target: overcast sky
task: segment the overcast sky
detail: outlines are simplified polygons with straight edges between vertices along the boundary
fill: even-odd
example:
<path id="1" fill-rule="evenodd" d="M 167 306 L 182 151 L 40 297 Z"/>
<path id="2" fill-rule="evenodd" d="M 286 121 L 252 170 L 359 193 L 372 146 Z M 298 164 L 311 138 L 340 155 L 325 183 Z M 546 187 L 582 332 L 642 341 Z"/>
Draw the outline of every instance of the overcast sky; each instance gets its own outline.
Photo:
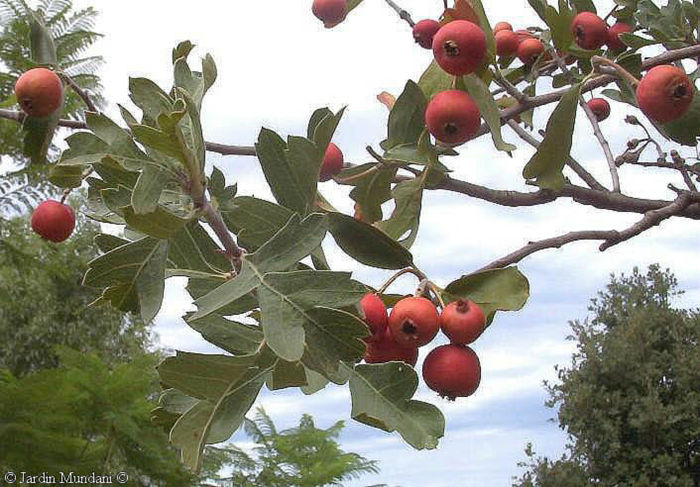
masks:
<path id="1" fill-rule="evenodd" d="M 77 5 L 95 5 L 101 13 L 96 30 L 105 34 L 93 50 L 106 58 L 102 73 L 110 113 L 116 117 L 116 102 L 128 105 L 128 77 L 146 76 L 168 88 L 171 83 L 170 49 L 186 38 L 197 44 L 196 57 L 210 52 L 217 62 L 219 78 L 204 104 L 203 123 L 207 140 L 251 146 L 262 125 L 287 135 L 303 135 L 309 116 L 316 107 L 349 108 L 334 140 L 352 163 L 368 162 L 364 146 L 377 143 L 385 137 L 387 111 L 374 97 L 383 90 L 398 95 L 409 78 L 417 81 L 432 55 L 413 43 L 410 30 L 382 0 L 367 0 L 339 27 L 328 31 L 311 15 L 311 0 L 221 1 L 148 0 L 92 1 L 75 0 Z M 482 360 L 483 385 L 473 397 L 448 404 L 422 386 L 417 397 L 437 404 L 446 415 L 447 433 L 436 451 L 414 452 L 395 434 L 386 434 L 351 421 L 348 388 L 331 387 L 310 398 L 296 392 L 263 393 L 259 401 L 280 427 L 292 427 L 304 411 L 313 414 L 321 428 L 345 419 L 348 425 L 342 436 L 343 447 L 380 461 L 381 473 L 347 485 L 387 484 L 409 486 L 506 486 L 519 471 L 516 465 L 528 440 L 541 454 L 560 455 L 566 438 L 549 419 L 555 414 L 544 406 L 543 379 L 555 380 L 554 365 L 568 363 L 574 345 L 564 339 L 569 333 L 568 320 L 586 317 L 588 301 L 606 283 L 610 274 L 657 262 L 672 269 L 688 292 L 679 305 L 695 306 L 700 296 L 700 262 L 697 258 L 700 226 L 688 221 L 673 221 L 601 254 L 596 243 L 580 243 L 534 255 L 519 266 L 531 281 L 532 298 L 520 313 L 501 314 L 474 347 Z M 499 208 L 464 196 L 433 191 L 425 197 L 420 235 L 413 249 L 418 265 L 435 281 L 442 285 L 532 241 L 572 230 L 624 228 L 640 216 L 605 213 L 565 201 L 534 208 Z M 457 177 L 497 188 L 530 191 L 519 174 L 533 152 L 505 128 L 505 138 L 519 146 L 512 159 L 493 149 L 487 136 L 463 146 L 461 156 L 446 161 Z M 217 352 L 179 318 L 192 307 L 182 280 L 174 279 L 168 284 L 165 304 L 156 321 L 162 347 L 199 352 Z M 238 182 L 239 194 L 271 198 L 255 158 L 210 156 L 208 162 L 224 170 L 229 182 Z M 623 191 L 646 197 L 672 198 L 666 183 L 683 184 L 673 174 L 622 168 Z M 579 117 L 573 151 L 575 157 L 606 184 L 610 183 L 604 158 L 585 119 Z M 539 23 L 525 0 L 484 2 L 492 23 L 506 19 L 519 28 Z M 327 241 L 326 247 L 333 269 L 353 271 L 356 278 L 378 287 L 389 274 L 356 265 Z M 603 124 L 614 151 L 619 154 L 628 138 L 639 135 L 621 123 L 630 108 L 614 106 L 612 117 Z M 402 0 L 416 20 L 439 16 L 442 0 Z M 352 212 L 347 188 L 328 182 L 320 189 L 341 211 Z M 398 292 L 410 292 L 416 283 L 405 277 L 392 289 Z M 544 127 L 549 111 L 544 109 L 537 112 L 536 123 Z M 247 439 L 237 435 L 233 439 L 243 445 Z M 599 2 L 607 9 L 612 2 Z"/>

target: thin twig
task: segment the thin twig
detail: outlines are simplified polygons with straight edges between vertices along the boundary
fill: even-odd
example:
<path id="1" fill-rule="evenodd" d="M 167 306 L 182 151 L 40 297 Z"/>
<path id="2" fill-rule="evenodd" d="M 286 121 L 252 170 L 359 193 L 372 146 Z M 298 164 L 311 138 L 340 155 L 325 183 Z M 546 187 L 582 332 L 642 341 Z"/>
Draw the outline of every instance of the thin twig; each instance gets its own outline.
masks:
<path id="1" fill-rule="evenodd" d="M 591 174 L 569 155 L 566 163 L 590 188 L 602 191 L 607 191 L 607 189 L 598 182 L 592 174 Z M 514 120 L 509 120 L 507 123 L 516 133 L 520 138 L 536 149 L 540 146 L 541 142 L 534 138 L 528 131 L 523 128 Z"/>
<path id="2" fill-rule="evenodd" d="M 81 88 L 72 78 L 64 73 L 61 73 L 62 77 L 69 85 L 72 89 L 83 101 L 87 108 L 91 112 L 97 113 L 100 112 L 89 96 L 86 91 Z"/>
<path id="3" fill-rule="evenodd" d="M 415 22 L 413 21 L 409 12 L 400 7 L 396 3 L 391 0 L 385 0 L 388 5 L 397 12 L 400 18 L 406 21 L 411 27 L 415 27 Z"/>

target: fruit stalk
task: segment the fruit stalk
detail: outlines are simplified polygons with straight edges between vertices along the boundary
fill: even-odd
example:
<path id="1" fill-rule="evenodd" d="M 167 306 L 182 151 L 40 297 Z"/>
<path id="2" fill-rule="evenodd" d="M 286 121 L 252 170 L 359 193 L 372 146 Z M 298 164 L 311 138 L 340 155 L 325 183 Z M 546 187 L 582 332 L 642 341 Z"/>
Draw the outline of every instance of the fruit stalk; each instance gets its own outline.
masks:
<path id="1" fill-rule="evenodd" d="M 413 21 L 411 16 L 409 12 L 399 6 L 391 0 L 385 0 L 388 5 L 393 9 L 394 9 L 401 19 L 407 22 L 412 28 L 415 26 L 415 22 Z"/>

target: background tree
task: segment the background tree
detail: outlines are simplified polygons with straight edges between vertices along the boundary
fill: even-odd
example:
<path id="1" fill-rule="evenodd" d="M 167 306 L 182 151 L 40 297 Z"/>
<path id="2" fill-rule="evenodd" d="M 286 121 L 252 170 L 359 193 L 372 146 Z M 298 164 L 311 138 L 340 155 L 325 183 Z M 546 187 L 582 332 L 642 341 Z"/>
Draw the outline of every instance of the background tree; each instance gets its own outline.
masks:
<path id="1" fill-rule="evenodd" d="M 96 73 L 103 61 L 100 56 L 86 56 L 85 52 L 101 35 L 92 30 L 98 13 L 92 6 L 75 11 L 72 0 L 41 0 L 36 3 L 33 13 L 42 20 L 50 31 L 56 47 L 57 67 L 89 94 L 97 106 L 103 106 L 101 79 Z M 0 119 L 0 173 L 4 173 L 0 189 L 0 211 L 5 213 L 10 210 L 21 212 L 34 206 L 37 201 L 57 192 L 57 188 L 47 183 L 48 166 L 41 164 L 31 164 L 24 152 L 22 132 L 16 122 Z M 30 54 L 31 17 L 29 4 L 23 0 L 0 0 L 0 108 L 15 105 L 14 88 L 16 80 L 22 73 L 36 65 Z M 81 117 L 84 109 L 83 102 L 75 92 L 66 90 L 63 113 L 66 118 L 76 120 Z"/>
<path id="2" fill-rule="evenodd" d="M 272 420 L 262 408 L 258 408 L 254 420 L 246 419 L 244 426 L 246 434 L 256 443 L 254 454 L 250 454 L 239 448 L 233 447 L 213 450 L 227 459 L 234 470 L 229 480 L 233 485 L 242 487 L 269 486 L 297 486 L 302 487 L 338 485 L 366 474 L 375 473 L 379 471 L 376 461 L 371 461 L 355 453 L 346 452 L 341 449 L 337 439 L 344 426 L 344 421 L 339 421 L 327 429 L 316 428 L 313 418 L 307 414 L 303 414 L 298 426 L 279 431 Z"/>
<path id="3" fill-rule="evenodd" d="M 59 357 L 52 351 L 56 345 L 63 345 L 84 353 L 95 353 L 108 364 L 118 363 L 143 353 L 150 342 L 147 324 L 134 316 L 127 315 L 107 306 L 88 306 L 100 295 L 81 285 L 83 268 L 98 255 L 93 240 L 99 229 L 97 224 L 82 217 L 71 240 L 59 246 L 46 243 L 33 233 L 26 218 L 16 218 L 8 221 L 0 220 L 0 367 L 7 367 L 15 376 L 22 376 L 34 370 L 57 366 Z"/>
<path id="4" fill-rule="evenodd" d="M 548 384 L 550 408 L 558 407 L 559 426 L 569 434 L 568 453 L 556 461 L 536 457 L 530 448 L 526 451 L 530 459 L 527 472 L 514 484 L 520 486 L 590 485 L 613 486 L 696 486 L 700 484 L 700 356 L 700 313 L 696 310 L 676 309 L 673 300 L 682 294 L 672 273 L 653 264 L 645 274 L 636 269 L 628 276 L 612 277 L 606 289 L 591 304 L 592 319 L 572 322 L 573 339 L 577 341 L 577 349 L 570 367 L 559 370 L 559 384 Z"/>

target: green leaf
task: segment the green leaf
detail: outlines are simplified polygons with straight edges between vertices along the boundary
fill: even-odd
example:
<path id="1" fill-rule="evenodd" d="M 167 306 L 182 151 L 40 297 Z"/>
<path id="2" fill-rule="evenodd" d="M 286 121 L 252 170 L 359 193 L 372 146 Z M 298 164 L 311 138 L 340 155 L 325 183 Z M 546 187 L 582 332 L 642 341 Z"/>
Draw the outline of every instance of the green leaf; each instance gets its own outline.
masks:
<path id="1" fill-rule="evenodd" d="M 22 127 L 25 133 L 23 143 L 23 154 L 29 158 L 32 164 L 45 164 L 47 161 L 46 157 L 61 115 L 61 109 L 59 108 L 47 117 L 42 118 L 26 117 L 22 123 Z"/>
<path id="2" fill-rule="evenodd" d="M 349 13 L 351 11 L 361 4 L 363 0 L 348 0 L 347 3 L 347 7 Z"/>
<path id="3" fill-rule="evenodd" d="M 229 210 L 223 213 L 226 224 L 238 235 L 239 243 L 250 252 L 257 249 L 275 235 L 289 220 L 293 212 L 286 208 L 268 201 L 247 196 L 234 198 Z"/>
<path id="4" fill-rule="evenodd" d="M 661 132 L 672 140 L 680 144 L 693 147 L 697 145 L 697 138 L 700 137 L 700 96 L 696 90 L 692 101 L 687 111 L 679 118 L 671 122 L 661 125 Z"/>
<path id="5" fill-rule="evenodd" d="M 244 420 L 244 416 L 254 402 L 271 367 L 260 368 L 256 366 L 257 356 L 232 357 L 212 355 L 211 356 L 179 352 L 176 356 L 166 359 L 158 368 L 161 380 L 171 386 L 188 394 L 191 393 L 201 399 L 180 417 L 171 430 L 170 437 L 172 442 L 181 452 L 183 463 L 196 472 L 201 464 L 201 458 L 205 445 L 225 442 L 235 432 Z"/>
<path id="6" fill-rule="evenodd" d="M 191 320 L 188 315 L 185 319 L 190 327 L 201 334 L 203 338 L 209 342 L 230 353 L 236 355 L 254 353 L 259 347 L 263 339 L 263 333 L 259 326 L 247 325 L 230 320 L 218 315 L 213 314 L 198 320 Z"/>
<path id="7" fill-rule="evenodd" d="M 390 113 L 388 123 L 388 135 L 387 140 L 383 143 L 383 147 L 387 149 L 404 144 L 417 143 L 425 127 L 424 113 L 427 103 L 425 95 L 419 86 L 414 82 L 410 80 L 406 83 L 404 90 L 397 100 Z"/>
<path id="8" fill-rule="evenodd" d="M 542 20 L 546 22 L 546 9 L 548 5 L 546 0 L 528 0 L 528 2 Z"/>
<path id="9" fill-rule="evenodd" d="M 488 54 L 488 58 L 493 59 L 496 53 L 494 36 L 493 32 L 481 0 L 469 0 L 469 3 L 477 15 L 479 20 L 479 24 L 486 36 L 486 43 Z"/>
<path id="10" fill-rule="evenodd" d="M 76 188 L 81 186 L 83 179 L 83 175 L 86 168 L 85 166 L 75 166 L 53 165 L 52 164 L 49 175 L 49 181 L 56 186 L 64 188 Z"/>
<path id="11" fill-rule="evenodd" d="M 151 80 L 144 78 L 130 78 L 129 82 L 130 98 L 137 107 L 141 109 L 144 115 L 152 120 L 157 120 L 159 115 L 162 113 L 170 114 L 173 110 L 174 104 L 174 100 Z"/>
<path id="12" fill-rule="evenodd" d="M 326 233 L 326 220 L 324 216 L 319 214 L 312 214 L 302 221 L 298 215 L 293 215 L 285 227 L 255 252 L 243 257 L 241 271 L 236 277 L 196 300 L 198 310 L 190 319 L 199 319 L 212 313 L 232 302 L 243 297 L 258 287 L 266 273 L 283 271 L 287 270 L 316 249 L 321 243 Z"/>
<path id="13" fill-rule="evenodd" d="M 410 248 L 417 236 L 422 205 L 422 199 L 426 172 L 424 176 L 401 182 L 396 185 L 392 193 L 395 203 L 395 208 L 390 218 L 376 224 L 377 227 L 406 248 Z"/>
<path id="14" fill-rule="evenodd" d="M 350 193 L 350 197 L 360 206 L 363 216 L 363 220 L 372 223 L 383 219 L 382 204 L 391 199 L 391 185 L 398 169 L 394 166 L 368 164 L 360 166 L 366 170 L 372 167 L 377 168 L 370 173 L 352 182 L 355 186 Z M 394 150 L 394 148 L 385 154 L 385 157 Z"/>
<path id="15" fill-rule="evenodd" d="M 182 269 L 186 269 L 203 272 L 211 272 L 213 268 L 220 269 L 222 273 L 230 269 L 230 263 L 227 258 L 217 251 L 219 247 L 208 233 L 197 220 L 190 222 L 185 226 L 174 236 L 170 240 L 170 245 L 169 258 L 175 266 Z"/>
<path id="16" fill-rule="evenodd" d="M 290 147 L 273 131 L 263 128 L 260 133 L 256 145 L 256 151 L 266 179 L 277 202 L 283 206 L 302 215 L 306 215 L 313 207 L 322 155 L 314 145 L 308 140 L 299 138 L 290 138 Z"/>
<path id="17" fill-rule="evenodd" d="M 432 61 L 430 65 L 423 74 L 419 80 L 418 84 L 422 90 L 427 100 L 429 100 L 436 94 L 446 90 L 451 89 L 454 77 L 445 72 L 435 61 Z"/>
<path id="18" fill-rule="evenodd" d="M 41 19 L 34 12 L 27 8 L 27 11 L 30 23 L 30 44 L 31 56 L 34 62 L 38 64 L 45 65 L 58 66 L 58 59 L 54 42 L 50 30 L 46 27 Z"/>
<path id="19" fill-rule="evenodd" d="M 313 120 L 314 116 L 318 116 L 318 114 L 325 113 L 323 110 L 314 112 L 309 123 L 309 132 L 311 129 L 312 124 L 314 124 L 312 135 L 309 139 L 313 140 L 320 154 L 324 154 L 341 120 L 345 110 L 343 107 L 337 114 L 333 114 L 329 109 L 324 117 L 317 122 Z"/>
<path id="20" fill-rule="evenodd" d="M 413 265 L 413 257 L 409 251 L 379 229 L 373 226 L 357 221 L 353 218 L 339 213 L 329 213 L 328 218 L 330 231 L 337 244 L 350 256 L 362 264 L 384 269 L 400 269 Z"/>
<path id="21" fill-rule="evenodd" d="M 437 447 L 439 439 L 444 435 L 445 422 L 442 413 L 434 405 L 411 399 L 417 389 L 418 379 L 416 372 L 410 367 L 400 362 L 390 362 L 382 364 L 362 364 L 356 366 L 350 380 L 350 388 L 352 399 L 352 418 L 360 422 L 390 432 L 396 431 L 412 446 L 417 449 L 433 449 Z"/>
<path id="22" fill-rule="evenodd" d="M 126 206 L 122 208 L 122 215 L 130 227 L 144 234 L 160 239 L 168 239 L 172 237 L 182 229 L 190 220 L 176 215 L 160 206 L 158 206 L 154 212 L 146 214 L 137 214 L 132 206 Z"/>
<path id="23" fill-rule="evenodd" d="M 492 315 L 496 311 L 516 311 L 522 309 L 529 297 L 530 292 L 528 279 L 514 266 L 501 269 L 488 270 L 464 276 L 448 285 L 445 291 L 452 296 L 472 300 L 481 306 L 486 316 Z"/>
<path id="24" fill-rule="evenodd" d="M 131 202 L 134 212 L 139 215 L 143 215 L 155 212 L 157 207 L 160 196 L 169 179 L 165 172 L 154 166 L 149 165 L 144 167 L 134 188 L 132 195 Z"/>
<path id="25" fill-rule="evenodd" d="M 492 138 L 495 146 L 499 151 L 512 152 L 517 148 L 515 145 L 504 142 L 501 131 L 501 122 L 499 109 L 487 86 L 478 76 L 472 74 L 462 78 L 469 94 L 473 98 L 477 105 L 482 116 L 490 129 Z"/>
<path id="26" fill-rule="evenodd" d="M 574 40 L 574 36 L 571 30 L 571 26 L 575 13 L 572 9 L 569 8 L 566 2 L 559 1 L 559 13 L 553 6 L 547 6 L 545 14 L 545 20 L 550 29 L 552 40 L 556 48 L 560 50 L 567 50 L 571 45 Z"/>
<path id="27" fill-rule="evenodd" d="M 564 95 L 550 117 L 545 132 L 545 137 L 536 152 L 524 168 L 522 176 L 526 179 L 534 179 L 539 187 L 558 191 L 563 187 L 564 181 L 562 171 L 571 150 L 573 133 L 575 124 L 576 112 L 582 84 L 576 84 Z"/>
<path id="28" fill-rule="evenodd" d="M 102 299 L 108 299 L 114 307 L 121 309 L 136 296 L 140 307 L 142 318 L 147 322 L 151 321 L 159 310 L 162 302 L 164 289 L 165 269 L 168 251 L 168 242 L 147 237 L 140 240 L 120 246 L 95 259 L 88 264 L 88 269 L 84 277 L 83 284 L 87 286 L 106 288 Z"/>

